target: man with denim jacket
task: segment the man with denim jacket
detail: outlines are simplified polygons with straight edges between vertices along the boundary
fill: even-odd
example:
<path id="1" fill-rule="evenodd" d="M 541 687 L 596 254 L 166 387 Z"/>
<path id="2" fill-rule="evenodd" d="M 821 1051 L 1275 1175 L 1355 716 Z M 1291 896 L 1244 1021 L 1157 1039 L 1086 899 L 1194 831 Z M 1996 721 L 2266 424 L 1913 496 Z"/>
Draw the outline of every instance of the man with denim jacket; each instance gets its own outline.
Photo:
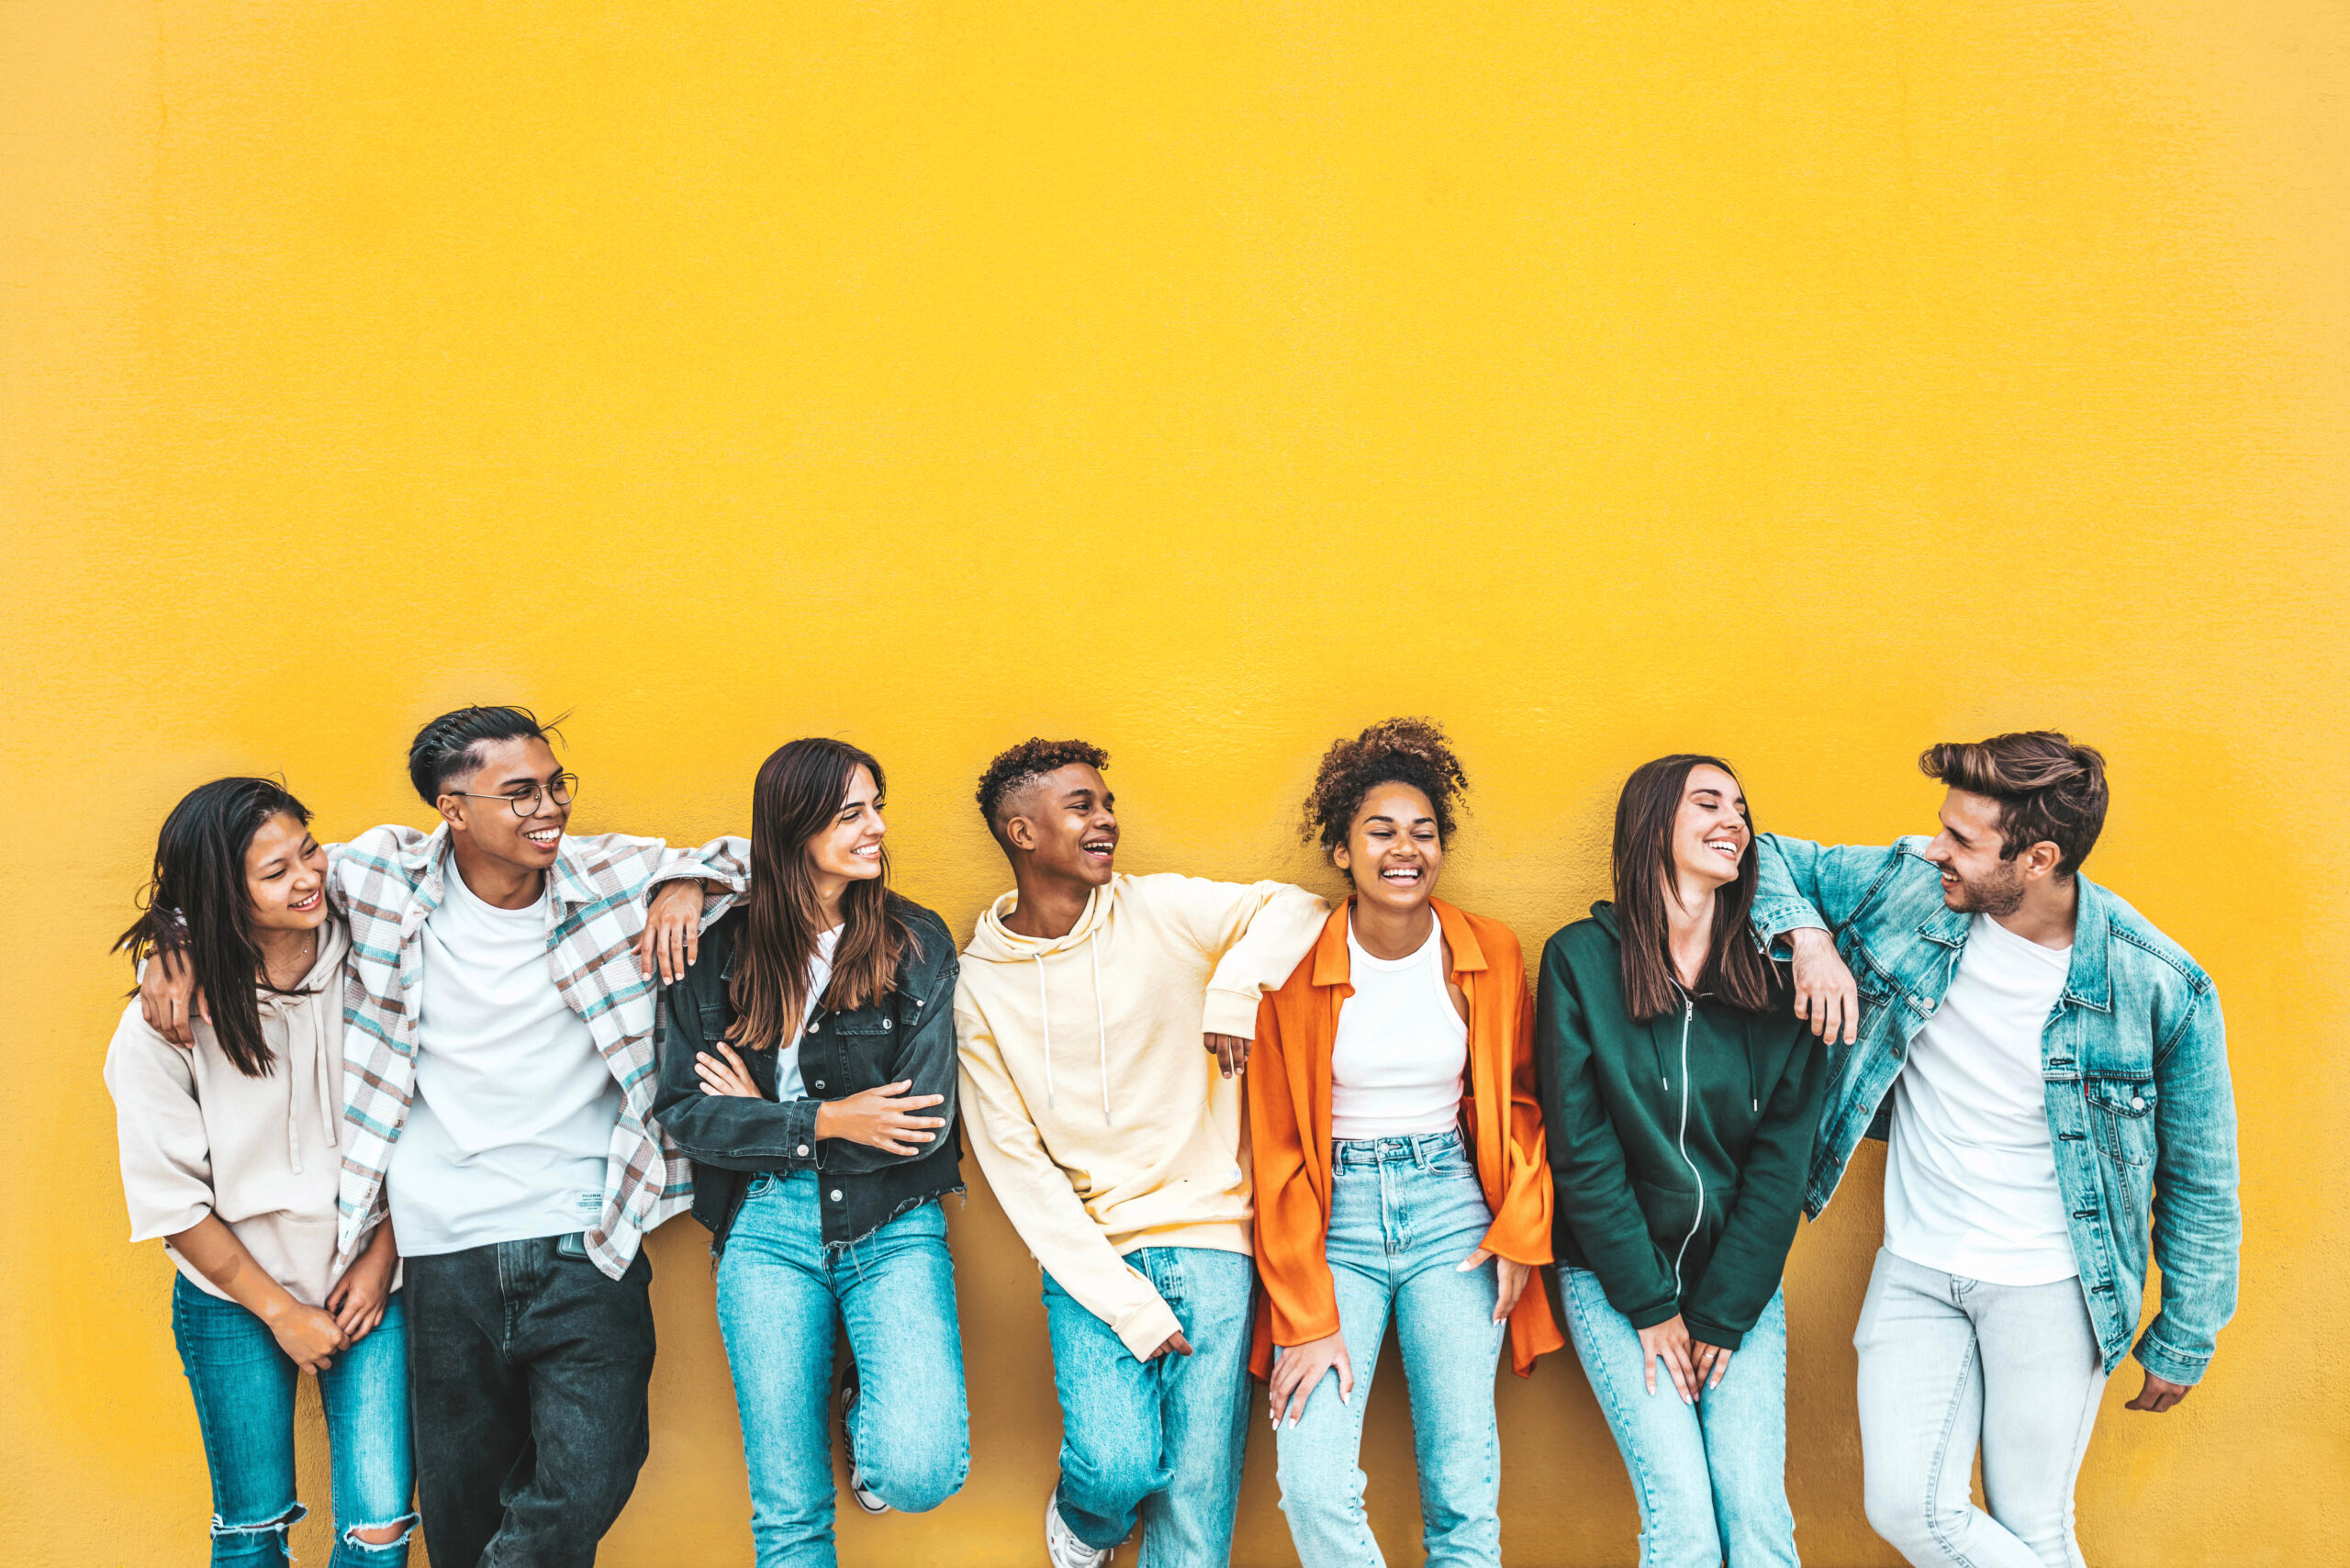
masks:
<path id="1" fill-rule="evenodd" d="M 1814 1218 L 1825 1208 L 1861 1136 L 1889 1136 L 1885 1232 L 1856 1332 L 1866 1509 L 1872 1526 L 1914 1564 L 2009 1568 L 2081 1564 L 2071 1495 L 2107 1377 L 2133 1345 L 2147 1269 L 2148 1223 L 2162 1271 L 2161 1309 L 2133 1348 L 2146 1375 L 2131 1410 L 2165 1412 L 2200 1379 L 2235 1303 L 2240 1234 L 2234 1114 L 2219 1001 L 2209 976 L 2126 903 L 2077 873 L 2100 831 L 2108 801 L 2102 756 L 2048 731 L 1932 747 L 1920 769 L 1949 786 L 1938 834 L 1876 849 L 1762 836 L 1753 926 L 1776 953 L 1795 958 L 1798 1008 L 1829 1049 L 1829 1088 L 1806 1201 Z M 1987 1513 L 1971 1505 L 1969 1475 L 1980 1446 Z"/>

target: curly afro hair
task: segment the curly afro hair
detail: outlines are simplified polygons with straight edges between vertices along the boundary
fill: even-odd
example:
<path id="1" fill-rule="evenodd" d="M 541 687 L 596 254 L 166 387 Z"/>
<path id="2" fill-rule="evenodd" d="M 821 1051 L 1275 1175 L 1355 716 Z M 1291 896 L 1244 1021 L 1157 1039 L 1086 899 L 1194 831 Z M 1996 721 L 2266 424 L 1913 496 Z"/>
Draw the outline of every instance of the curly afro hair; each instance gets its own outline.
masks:
<path id="1" fill-rule="evenodd" d="M 975 797 L 990 832 L 1001 846 L 1006 845 L 999 811 L 1005 798 L 1024 784 L 1069 765 L 1083 763 L 1101 770 L 1109 765 L 1109 754 L 1101 747 L 1081 740 L 1051 741 L 1032 737 L 996 755 L 979 778 Z"/>
<path id="2" fill-rule="evenodd" d="M 1335 741 L 1324 756 L 1304 810 L 1302 836 L 1330 854 L 1345 843 L 1353 818 L 1370 791 L 1382 784 L 1401 783 L 1417 789 L 1428 799 L 1435 815 L 1440 843 L 1449 843 L 1455 826 L 1455 808 L 1468 787 L 1464 770 L 1438 724 L 1427 719 L 1401 717 L 1371 725 L 1355 738 Z"/>

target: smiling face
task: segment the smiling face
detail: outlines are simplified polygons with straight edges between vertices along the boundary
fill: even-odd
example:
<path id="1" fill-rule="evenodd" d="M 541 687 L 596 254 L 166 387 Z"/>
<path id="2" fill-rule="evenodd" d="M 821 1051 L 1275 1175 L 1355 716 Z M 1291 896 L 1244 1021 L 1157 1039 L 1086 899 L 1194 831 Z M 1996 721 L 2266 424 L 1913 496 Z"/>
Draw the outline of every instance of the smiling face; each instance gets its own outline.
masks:
<path id="1" fill-rule="evenodd" d="M 564 771 L 545 740 L 534 736 L 482 743 L 482 764 L 471 776 L 451 778 L 437 803 L 454 834 L 465 836 L 476 854 L 529 871 L 543 871 L 554 864 L 571 810 L 569 803 L 557 804 L 547 788 Z M 528 816 L 518 817 L 508 800 L 537 793 L 536 804 Z"/>
<path id="2" fill-rule="evenodd" d="M 292 813 L 279 812 L 267 819 L 255 832 L 244 857 L 244 871 L 253 925 L 260 930 L 312 931 L 323 923 L 329 913 L 324 892 L 328 866 L 326 852 Z"/>
<path id="3" fill-rule="evenodd" d="M 880 790 L 870 770 L 860 764 L 854 767 L 840 807 L 829 823 L 805 842 L 811 866 L 820 877 L 832 877 L 848 880 L 870 880 L 883 875 L 882 847 L 886 830 Z"/>
<path id="4" fill-rule="evenodd" d="M 1004 819 L 1003 836 L 1014 850 L 1026 856 L 1033 870 L 1097 887 L 1111 881 L 1119 834 L 1113 795 L 1099 770 L 1088 763 L 1072 763 L 1039 777 L 1021 788 Z"/>
<path id="5" fill-rule="evenodd" d="M 1949 790 L 1940 812 L 1941 830 L 1922 854 L 1940 869 L 1946 907 L 1956 913 L 1986 914 L 1997 917 L 2013 914 L 2022 904 L 2033 875 L 2046 875 L 2058 857 L 2054 844 L 2036 845 L 2012 858 L 2002 858 L 2001 804 L 1990 797 L 1953 789 Z"/>
<path id="6" fill-rule="evenodd" d="M 1370 789 L 1349 823 L 1346 841 L 1332 852 L 1333 862 L 1350 876 L 1359 900 L 1400 915 L 1412 915 L 1426 908 L 1434 892 L 1445 855 L 1432 803 L 1422 790 L 1405 783 L 1387 782 Z"/>
<path id="7" fill-rule="evenodd" d="M 1744 798 L 1734 777 L 1709 763 L 1692 767 L 1684 783 L 1672 830 L 1673 866 L 1678 879 L 1693 880 L 1711 890 L 1734 882 L 1753 839 Z"/>

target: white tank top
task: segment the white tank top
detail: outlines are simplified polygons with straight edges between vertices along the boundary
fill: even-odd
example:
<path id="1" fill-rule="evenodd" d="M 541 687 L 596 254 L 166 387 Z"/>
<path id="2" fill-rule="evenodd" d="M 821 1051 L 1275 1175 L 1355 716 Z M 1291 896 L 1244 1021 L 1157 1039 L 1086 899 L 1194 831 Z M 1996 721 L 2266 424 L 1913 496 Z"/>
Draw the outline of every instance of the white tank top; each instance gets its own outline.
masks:
<path id="1" fill-rule="evenodd" d="M 1357 942 L 1349 915 L 1348 937 L 1353 993 L 1341 1007 L 1333 1046 L 1332 1137 L 1338 1141 L 1441 1133 L 1458 1126 L 1468 1028 L 1449 999 L 1440 924 L 1433 923 L 1427 941 L 1406 958 L 1386 961 L 1371 956 Z"/>

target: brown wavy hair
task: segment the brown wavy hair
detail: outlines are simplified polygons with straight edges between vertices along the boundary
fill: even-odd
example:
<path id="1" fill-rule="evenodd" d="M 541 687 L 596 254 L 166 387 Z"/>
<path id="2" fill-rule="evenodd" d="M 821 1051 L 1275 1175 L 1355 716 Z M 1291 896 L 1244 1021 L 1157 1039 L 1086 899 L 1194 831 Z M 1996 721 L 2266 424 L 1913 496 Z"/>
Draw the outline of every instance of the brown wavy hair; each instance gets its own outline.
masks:
<path id="1" fill-rule="evenodd" d="M 1455 827 L 1455 810 L 1468 788 L 1464 769 L 1439 725 L 1428 718 L 1399 717 L 1371 725 L 1354 738 L 1335 740 L 1324 755 L 1304 809 L 1301 835 L 1330 855 L 1345 844 L 1353 818 L 1370 791 L 1383 783 L 1402 783 L 1419 790 L 1430 801 L 1440 844 L 1449 844 Z"/>
<path id="2" fill-rule="evenodd" d="M 827 737 L 789 742 L 765 760 L 755 781 L 745 929 L 727 998 L 735 1016 L 725 1037 L 746 1049 L 768 1049 L 799 1030 L 808 1000 L 808 978 L 823 927 L 809 842 L 833 822 L 859 766 L 870 771 L 878 792 L 887 783 L 879 762 L 858 747 Z M 888 890 L 888 855 L 884 849 L 881 877 L 850 882 L 842 898 L 843 925 L 822 1001 L 838 1011 L 863 1006 L 885 997 L 894 985 L 901 959 L 919 954 L 919 943 L 895 895 Z"/>
<path id="3" fill-rule="evenodd" d="M 2037 842 L 2053 842 L 2060 850 L 2057 877 L 2072 878 L 2099 838 L 2109 801 L 2105 758 L 2096 748 L 2070 742 L 2065 734 L 2048 730 L 1999 734 L 1978 743 L 1942 743 L 1928 749 L 1919 758 L 1920 772 L 1956 790 L 1990 798 L 1998 802 L 2002 860 L 2011 860 Z"/>
<path id="4" fill-rule="evenodd" d="M 1613 873 L 1625 1005 L 1633 1021 L 1645 1023 L 1674 1010 L 1681 998 L 1671 954 L 1665 890 L 1673 874 L 1673 831 L 1690 773 L 1698 766 L 1714 766 L 1736 779 L 1735 770 L 1717 756 L 1678 753 L 1646 763 L 1630 774 L 1620 794 L 1614 824 Z M 1751 837 L 1733 881 L 1718 890 L 1708 951 L 1695 991 L 1746 1011 L 1761 1011 L 1770 1003 L 1773 971 L 1747 928 L 1758 882 L 1757 850 Z"/>

